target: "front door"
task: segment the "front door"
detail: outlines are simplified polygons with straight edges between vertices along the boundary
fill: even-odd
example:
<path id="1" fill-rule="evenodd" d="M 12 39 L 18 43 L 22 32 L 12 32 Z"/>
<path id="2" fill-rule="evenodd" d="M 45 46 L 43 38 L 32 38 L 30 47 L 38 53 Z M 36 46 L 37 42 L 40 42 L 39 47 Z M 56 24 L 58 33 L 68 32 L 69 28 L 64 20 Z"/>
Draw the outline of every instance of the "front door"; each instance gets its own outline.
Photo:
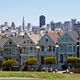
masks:
<path id="1" fill-rule="evenodd" d="M 60 54 L 60 63 L 63 63 L 63 54 Z"/>
<path id="2" fill-rule="evenodd" d="M 41 56 L 41 64 L 44 64 L 44 56 Z"/>

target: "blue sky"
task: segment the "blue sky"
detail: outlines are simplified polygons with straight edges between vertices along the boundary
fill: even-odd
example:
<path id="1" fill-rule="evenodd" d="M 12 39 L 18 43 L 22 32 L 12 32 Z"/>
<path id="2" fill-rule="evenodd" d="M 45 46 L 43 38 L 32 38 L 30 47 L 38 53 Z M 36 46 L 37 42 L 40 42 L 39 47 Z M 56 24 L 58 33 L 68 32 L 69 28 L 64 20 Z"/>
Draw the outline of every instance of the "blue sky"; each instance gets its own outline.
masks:
<path id="1" fill-rule="evenodd" d="M 4 23 L 6 21 L 10 23 L 13 21 L 17 24 L 15 25 L 21 25 L 22 23 L 22 18 L 24 15 L 25 19 L 25 24 L 27 25 L 28 22 L 30 22 L 34 25 L 38 25 L 39 24 L 39 20 L 38 20 L 40 15 L 45 15 L 46 17 L 46 22 L 48 23 L 52 20 L 55 22 L 61 21 L 61 22 L 69 20 L 71 20 L 71 18 L 78 18 L 76 19 L 80 20 L 80 0 L 0 0 L 0 24 Z"/>

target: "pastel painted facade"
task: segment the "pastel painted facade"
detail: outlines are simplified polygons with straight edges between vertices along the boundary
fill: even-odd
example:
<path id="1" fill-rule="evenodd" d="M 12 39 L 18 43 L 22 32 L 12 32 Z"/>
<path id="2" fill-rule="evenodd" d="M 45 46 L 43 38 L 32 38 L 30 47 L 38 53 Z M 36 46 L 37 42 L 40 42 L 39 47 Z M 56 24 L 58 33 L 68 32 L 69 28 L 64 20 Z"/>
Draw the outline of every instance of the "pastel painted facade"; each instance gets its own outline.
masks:
<path id="1" fill-rule="evenodd" d="M 77 36 L 78 36 L 76 32 L 66 32 L 60 39 L 58 43 L 59 44 L 59 48 L 58 52 L 59 56 L 58 54 L 59 63 L 63 63 L 66 62 L 67 58 L 73 56 L 77 56 L 77 44 L 76 46 L 77 42 Z"/>
<path id="2" fill-rule="evenodd" d="M 53 32 L 47 33 L 43 36 L 41 38 L 41 36 L 37 34 L 33 35 L 35 34 L 28 34 L 21 36 L 9 37 L 1 38 L 0 41 L 0 61 L 6 60 L 9 59 L 14 59 L 18 61 L 19 61 L 19 65 L 22 65 L 20 66 L 24 65 L 26 59 L 32 57 L 36 57 L 38 60 L 40 64 L 44 64 L 44 58 L 48 56 L 54 56 L 57 60 L 57 62 L 63 64 L 65 61 L 66 63 L 67 58 L 70 56 L 77 56 L 77 42 L 78 34 L 76 32 L 72 32 L 73 31 L 69 32 L 65 32 L 67 33 L 61 32 Z M 79 45 L 79 49 L 80 50 L 80 47 Z M 57 43 L 58 47 L 56 45 Z M 80 53 L 80 51 L 79 50 L 79 53 Z M 38 49 L 37 47 L 38 45 Z"/>
<path id="3" fill-rule="evenodd" d="M 44 58 L 48 56 L 52 56 L 56 58 L 57 58 L 57 51 L 56 46 L 55 46 L 58 41 L 60 37 L 60 35 L 61 37 L 63 33 L 61 32 L 62 33 L 58 33 L 52 32 L 54 33 L 47 33 L 40 39 L 39 44 L 40 47 L 39 60 L 42 65 L 44 62 Z"/>

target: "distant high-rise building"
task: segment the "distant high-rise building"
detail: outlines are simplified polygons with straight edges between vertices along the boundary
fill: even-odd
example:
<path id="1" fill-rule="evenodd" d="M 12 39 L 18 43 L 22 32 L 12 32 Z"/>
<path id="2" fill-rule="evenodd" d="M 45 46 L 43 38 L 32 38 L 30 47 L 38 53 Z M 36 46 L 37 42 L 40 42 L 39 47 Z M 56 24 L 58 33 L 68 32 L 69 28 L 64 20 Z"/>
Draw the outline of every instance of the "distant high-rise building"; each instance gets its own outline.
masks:
<path id="1" fill-rule="evenodd" d="M 55 24 L 52 20 L 50 23 L 51 30 L 54 31 L 55 29 Z"/>
<path id="2" fill-rule="evenodd" d="M 23 31 L 25 29 L 25 25 L 24 16 L 23 17 L 22 28 Z"/>
<path id="3" fill-rule="evenodd" d="M 71 22 L 71 27 L 73 31 L 74 29 L 74 25 L 76 24 L 77 20 L 76 19 L 72 19 Z"/>
<path id="4" fill-rule="evenodd" d="M 15 29 L 15 23 L 13 21 L 11 24 L 11 28 L 14 29 Z"/>
<path id="5" fill-rule="evenodd" d="M 43 15 L 42 14 L 39 18 L 39 25 L 41 28 L 44 24 L 45 26 L 45 16 Z"/>
<path id="6" fill-rule="evenodd" d="M 8 22 L 6 22 L 5 21 L 4 26 L 8 26 Z"/>
<path id="7" fill-rule="evenodd" d="M 74 31 L 79 31 L 80 33 L 80 23 L 76 23 L 78 24 L 74 24 Z"/>
<path id="8" fill-rule="evenodd" d="M 58 22 L 56 23 L 55 24 L 55 28 L 62 28 L 62 22 Z"/>
<path id="9" fill-rule="evenodd" d="M 63 25 L 65 25 L 63 27 L 64 31 L 71 31 L 71 22 L 69 21 L 65 21 Z"/>

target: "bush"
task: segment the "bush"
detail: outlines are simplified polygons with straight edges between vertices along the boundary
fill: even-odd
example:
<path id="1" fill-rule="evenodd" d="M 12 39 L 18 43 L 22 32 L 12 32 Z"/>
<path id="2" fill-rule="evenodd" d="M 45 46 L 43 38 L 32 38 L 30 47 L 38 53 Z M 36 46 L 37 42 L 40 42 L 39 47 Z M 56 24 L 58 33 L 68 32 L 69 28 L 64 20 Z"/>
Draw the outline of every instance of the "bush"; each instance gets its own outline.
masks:
<path id="1" fill-rule="evenodd" d="M 11 70 L 11 67 L 19 65 L 17 64 L 19 63 L 15 60 L 7 60 L 3 62 L 2 65 L 3 66 L 10 70 Z"/>
<path id="2" fill-rule="evenodd" d="M 35 64 L 36 65 L 38 63 L 36 58 L 28 58 L 26 61 L 26 66 L 28 66 L 28 70 L 33 70 Z"/>
<path id="3" fill-rule="evenodd" d="M 56 64 L 56 61 L 55 57 L 45 57 L 44 60 L 45 64 L 49 65 L 48 64 L 50 65 L 55 64 Z"/>
<path id="4" fill-rule="evenodd" d="M 70 66 L 79 66 L 80 64 L 80 58 L 74 57 L 68 57 L 67 62 Z"/>
<path id="5" fill-rule="evenodd" d="M 38 63 L 36 58 L 29 58 L 26 60 L 26 64 L 29 65 L 36 65 Z"/>
<path id="6" fill-rule="evenodd" d="M 0 61 L 0 68 L 2 65 L 2 61 Z"/>

